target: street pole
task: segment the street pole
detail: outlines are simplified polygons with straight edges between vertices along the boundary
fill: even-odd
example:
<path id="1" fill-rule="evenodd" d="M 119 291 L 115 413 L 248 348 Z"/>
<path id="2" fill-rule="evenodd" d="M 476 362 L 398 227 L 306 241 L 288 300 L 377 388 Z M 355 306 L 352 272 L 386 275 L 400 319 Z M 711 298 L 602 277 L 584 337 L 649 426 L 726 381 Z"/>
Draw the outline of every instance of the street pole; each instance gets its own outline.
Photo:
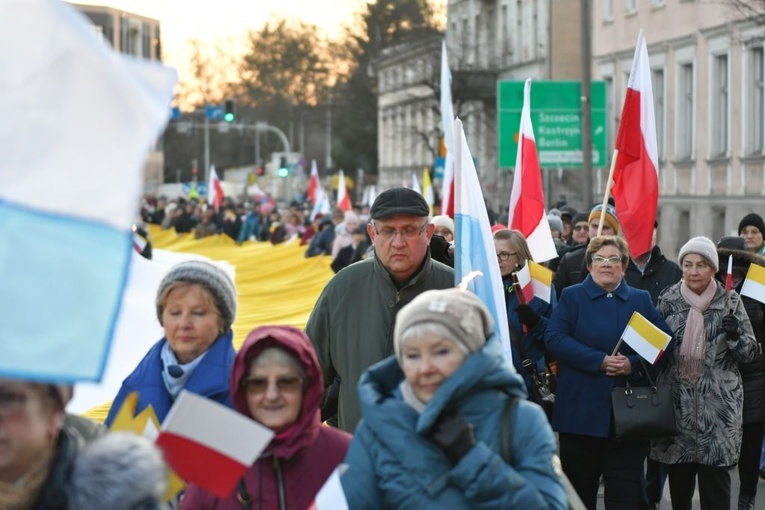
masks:
<path id="1" fill-rule="evenodd" d="M 332 100 L 331 95 L 328 100 L 327 112 L 326 119 L 326 169 L 330 169 L 332 166 L 332 158 L 331 154 L 332 142 Z"/>
<path id="2" fill-rule="evenodd" d="M 256 129 L 255 132 L 255 163 L 256 169 L 260 163 L 260 131 Z"/>
<path id="3" fill-rule="evenodd" d="M 202 174 L 203 178 L 203 182 L 208 183 L 208 173 L 210 165 L 210 143 L 209 124 L 209 120 L 207 115 L 205 111 L 204 136 L 204 166 Z"/>
<path id="4" fill-rule="evenodd" d="M 591 57 L 592 53 L 591 42 L 591 0 L 581 0 L 581 59 L 582 72 L 581 89 L 582 133 L 582 145 L 583 197 L 585 210 L 590 208 L 594 202 L 593 195 L 592 141 L 591 100 Z"/>

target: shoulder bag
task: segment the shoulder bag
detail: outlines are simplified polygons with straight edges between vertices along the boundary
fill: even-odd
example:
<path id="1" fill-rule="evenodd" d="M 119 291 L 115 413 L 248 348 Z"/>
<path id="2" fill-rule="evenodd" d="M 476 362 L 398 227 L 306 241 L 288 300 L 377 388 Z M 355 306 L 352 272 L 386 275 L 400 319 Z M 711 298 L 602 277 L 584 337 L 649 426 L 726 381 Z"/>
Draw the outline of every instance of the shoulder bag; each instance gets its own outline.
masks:
<path id="1" fill-rule="evenodd" d="M 545 362 L 545 373 L 539 373 L 533 360 L 528 357 L 516 330 L 511 323 L 508 322 L 509 330 L 511 338 L 521 358 L 521 363 L 525 371 L 528 373 L 532 383 L 530 388 L 531 396 L 531 400 L 541 406 L 545 412 L 549 420 L 551 420 L 555 398 L 555 391 L 557 383 L 557 379 L 555 375 Z"/>
<path id="2" fill-rule="evenodd" d="M 674 403 L 671 386 L 667 385 L 655 385 L 642 358 L 638 356 L 651 386 L 631 386 L 628 380 L 625 387 L 616 387 L 612 389 L 611 396 L 615 435 L 616 440 L 644 440 L 652 438 L 669 437 L 677 434 Z"/>

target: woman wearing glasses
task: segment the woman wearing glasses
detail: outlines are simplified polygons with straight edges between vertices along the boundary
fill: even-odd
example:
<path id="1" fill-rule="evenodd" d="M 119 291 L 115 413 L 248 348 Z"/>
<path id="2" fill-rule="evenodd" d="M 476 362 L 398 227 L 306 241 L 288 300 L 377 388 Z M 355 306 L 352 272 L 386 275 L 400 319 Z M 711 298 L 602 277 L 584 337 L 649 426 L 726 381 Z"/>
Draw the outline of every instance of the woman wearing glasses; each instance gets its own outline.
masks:
<path id="1" fill-rule="evenodd" d="M 235 410 L 274 431 L 275 436 L 255 464 L 248 470 L 228 497 L 221 499 L 193 484 L 189 486 L 181 503 L 181 509 L 299 509 L 308 508 L 327 479 L 344 457 L 351 439 L 350 435 L 335 428 L 321 426 L 319 407 L 323 397 L 323 378 L 313 347 L 304 333 L 290 326 L 261 326 L 250 333 L 235 358 L 230 383 L 231 396 Z"/>
<path id="2" fill-rule="evenodd" d="M 595 510 L 601 474 L 605 484 L 605 509 L 638 510 L 642 487 L 642 469 L 648 446 L 647 441 L 616 441 L 613 437 L 611 391 L 616 386 L 624 386 L 627 378 L 632 385 L 647 384 L 643 367 L 634 351 L 623 343 L 613 352 L 633 313 L 638 312 L 666 333 L 672 333 L 652 302 L 648 292 L 629 287 L 622 279 L 629 260 L 628 246 L 622 237 L 600 236 L 592 238 L 584 256 L 589 274 L 583 282 L 564 289 L 548 323 L 545 338 L 546 346 L 558 360 L 558 387 L 552 421 L 553 429 L 559 432 L 560 454 L 564 471 L 589 510 Z"/>
<path id="3" fill-rule="evenodd" d="M 555 303 L 555 295 L 551 292 L 551 304 L 535 296 L 529 303 L 520 303 L 519 298 L 519 291 L 513 280 L 514 273 L 524 266 L 526 261 L 532 258 L 526 241 L 522 233 L 516 230 L 499 230 L 493 234 L 494 243 L 504 287 L 514 366 L 517 372 L 523 376 L 529 394 L 533 401 L 532 371 L 542 375 L 546 371 L 544 337 L 548 319 Z M 524 366 L 523 360 L 530 360 L 533 365 Z"/>
<path id="4" fill-rule="evenodd" d="M 742 439 L 742 418 L 744 394 L 739 365 L 753 360 L 758 347 L 744 304 L 736 291 L 728 291 L 714 278 L 720 264 L 717 250 L 712 241 L 704 237 L 691 238 L 681 249 L 678 258 L 683 274 L 682 281 L 665 290 L 659 297 L 658 308 L 677 333 L 677 345 L 659 376 L 659 382 L 672 385 L 678 431 L 675 437 L 652 441 L 651 458 L 668 465 L 670 493 L 674 509 L 690 508 L 697 480 L 702 508 L 729 509 L 731 491 L 730 468 L 738 462 Z M 754 501 L 739 501 L 738 509 L 754 509 Z"/>

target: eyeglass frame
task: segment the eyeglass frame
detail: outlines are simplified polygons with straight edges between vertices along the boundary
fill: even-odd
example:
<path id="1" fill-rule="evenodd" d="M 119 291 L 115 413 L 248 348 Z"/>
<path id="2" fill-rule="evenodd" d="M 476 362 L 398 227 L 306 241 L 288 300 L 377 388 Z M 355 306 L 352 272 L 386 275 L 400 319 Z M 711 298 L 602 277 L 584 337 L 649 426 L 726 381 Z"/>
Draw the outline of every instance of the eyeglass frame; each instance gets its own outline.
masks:
<path id="1" fill-rule="evenodd" d="M 592 255 L 592 264 L 600 266 L 608 262 L 612 265 L 616 265 L 618 263 L 623 263 L 622 257 L 618 256 L 613 256 L 606 258 L 599 255 Z"/>
<path id="2" fill-rule="evenodd" d="M 413 240 L 418 238 L 427 228 L 432 223 L 427 222 L 419 228 L 408 230 L 410 229 L 397 230 L 399 229 L 388 229 L 378 230 L 377 225 L 373 222 L 371 222 L 373 230 L 376 236 L 380 236 L 380 238 L 389 241 L 395 239 L 396 235 L 400 235 L 407 240 Z"/>
<path id="3" fill-rule="evenodd" d="M 249 377 L 242 380 L 240 384 L 247 395 L 261 395 L 266 394 L 273 381 L 280 393 L 296 393 L 305 389 L 306 379 L 296 375 L 295 376 L 265 377 Z M 251 382 L 261 384 L 265 383 L 262 389 L 250 389 Z M 299 382 L 292 387 L 294 381 Z"/>
<path id="4" fill-rule="evenodd" d="M 509 257 L 518 256 L 518 252 L 501 252 L 496 254 L 497 257 L 499 261 L 507 261 L 511 258 Z M 503 257 L 504 254 L 504 259 Z"/>
<path id="5" fill-rule="evenodd" d="M 47 395 L 29 388 L 20 388 L 15 391 L 4 391 L 0 390 L 0 417 L 5 418 L 9 418 L 18 415 L 27 405 L 32 397 L 36 396 L 40 398 L 45 398 L 49 396 L 55 400 L 55 389 L 50 389 L 50 395 Z M 15 398 L 15 402 L 3 401 L 2 397 L 12 394 Z"/>

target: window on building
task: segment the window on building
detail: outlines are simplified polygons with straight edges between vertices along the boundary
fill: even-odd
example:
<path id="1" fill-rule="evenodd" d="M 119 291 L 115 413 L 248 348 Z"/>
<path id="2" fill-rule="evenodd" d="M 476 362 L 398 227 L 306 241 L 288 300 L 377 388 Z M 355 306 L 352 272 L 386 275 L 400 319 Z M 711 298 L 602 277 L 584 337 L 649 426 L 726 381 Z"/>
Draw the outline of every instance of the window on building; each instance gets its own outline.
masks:
<path id="1" fill-rule="evenodd" d="M 726 53 L 712 56 L 712 68 L 710 97 L 711 103 L 711 120 L 710 124 L 711 134 L 711 157 L 723 157 L 727 155 L 728 146 L 729 108 L 728 63 L 728 57 Z"/>
<path id="2" fill-rule="evenodd" d="M 602 17 L 604 21 L 612 21 L 614 16 L 613 11 L 613 0 L 602 0 L 603 10 L 603 15 Z"/>
<path id="3" fill-rule="evenodd" d="M 745 117 L 745 155 L 751 155 L 763 154 L 763 137 L 765 130 L 765 103 L 763 65 L 763 46 L 750 48 L 746 53 L 745 92 L 743 110 Z"/>
<path id="4" fill-rule="evenodd" d="M 691 159 L 693 155 L 694 123 L 694 93 L 693 62 L 679 64 L 678 72 L 677 130 L 677 138 L 676 157 L 679 159 Z"/>
<path id="5" fill-rule="evenodd" d="M 664 69 L 652 69 L 651 74 L 651 81 L 654 104 L 654 109 L 658 155 L 659 159 L 664 159 L 665 137 L 665 110 Z"/>
<path id="6" fill-rule="evenodd" d="M 517 0 L 516 5 L 516 22 L 517 26 L 516 33 L 516 41 L 515 48 L 518 53 L 515 59 L 516 62 L 521 62 L 525 60 L 523 52 L 524 44 L 525 40 L 523 26 L 523 0 Z"/>
<path id="7" fill-rule="evenodd" d="M 151 55 L 152 45 L 152 28 L 150 24 L 146 22 L 142 23 L 141 32 L 142 41 L 141 42 L 142 56 L 147 59 L 152 59 L 152 53 Z"/>
<path id="8" fill-rule="evenodd" d="M 481 24 L 481 13 L 479 12 L 475 17 L 474 22 L 474 26 L 473 35 L 474 39 L 473 46 L 473 62 L 476 67 L 480 68 L 482 64 L 482 45 L 481 36 L 485 33 Z"/>
<path id="9" fill-rule="evenodd" d="M 602 78 L 605 83 L 606 89 L 606 109 L 607 121 L 606 125 L 607 135 L 607 149 L 610 154 L 613 150 L 615 142 L 616 124 L 616 113 L 614 109 L 613 84 L 613 76 L 605 76 Z"/>
<path id="10" fill-rule="evenodd" d="M 501 8 L 502 12 L 500 20 L 501 26 L 501 48 L 502 54 L 501 59 L 503 65 L 508 65 L 512 59 L 512 50 L 513 52 L 509 31 L 508 6 L 504 3 Z"/>
<path id="11" fill-rule="evenodd" d="M 462 25 L 460 33 L 461 51 L 460 57 L 459 61 L 464 62 L 466 58 L 469 53 L 469 43 L 468 38 L 469 34 L 468 21 L 466 18 L 462 20 Z"/>
<path id="12" fill-rule="evenodd" d="M 637 11 L 637 0 L 625 0 L 625 11 L 628 15 Z"/>

